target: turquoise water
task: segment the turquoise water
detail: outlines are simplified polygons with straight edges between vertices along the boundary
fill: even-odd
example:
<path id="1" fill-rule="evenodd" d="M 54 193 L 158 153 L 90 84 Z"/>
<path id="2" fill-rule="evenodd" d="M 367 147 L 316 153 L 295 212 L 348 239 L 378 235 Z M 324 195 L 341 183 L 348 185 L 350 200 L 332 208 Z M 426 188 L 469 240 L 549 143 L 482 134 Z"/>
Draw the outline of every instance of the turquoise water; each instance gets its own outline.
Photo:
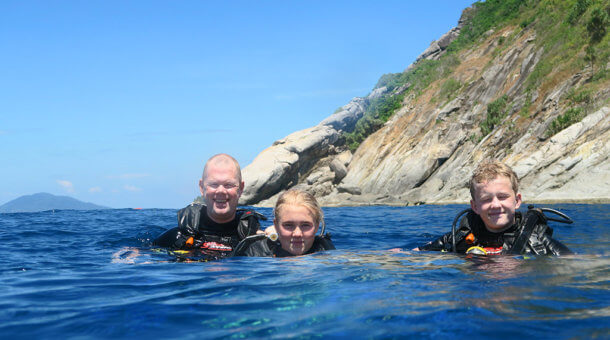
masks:
<path id="1" fill-rule="evenodd" d="M 528 336 L 539 338 L 610 338 L 610 233 L 608 229 L 610 205 L 569 205 L 550 206 L 569 214 L 576 222 L 574 226 L 552 223 L 555 237 L 579 254 L 565 257 L 474 257 L 426 252 L 387 252 L 394 247 L 413 248 L 448 230 L 455 214 L 465 206 L 456 205 L 442 206 L 331 208 L 325 209 L 328 229 L 338 250 L 295 258 L 231 258 L 218 261 L 188 263 L 176 262 L 167 252 L 150 247 L 150 239 L 176 224 L 176 210 L 147 210 L 61 211 L 36 213 L 0 214 L 0 321 L 0 337 L 5 338 L 130 338 L 134 337 L 193 338 L 436 338 L 445 336 L 455 338 L 514 338 Z M 271 209 L 259 209 L 270 218 Z"/>

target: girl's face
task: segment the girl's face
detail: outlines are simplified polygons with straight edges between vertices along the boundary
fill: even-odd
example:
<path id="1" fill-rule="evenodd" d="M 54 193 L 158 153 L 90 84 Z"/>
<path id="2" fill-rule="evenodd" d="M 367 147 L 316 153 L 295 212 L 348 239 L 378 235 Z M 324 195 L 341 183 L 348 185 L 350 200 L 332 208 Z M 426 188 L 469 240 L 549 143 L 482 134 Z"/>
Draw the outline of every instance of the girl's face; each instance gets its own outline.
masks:
<path id="1" fill-rule="evenodd" d="M 312 247 L 318 227 L 311 212 L 304 206 L 299 205 L 287 204 L 282 207 L 279 214 L 275 217 L 274 224 L 278 233 L 280 243 L 282 248 L 293 255 L 301 255 L 305 253 Z"/>

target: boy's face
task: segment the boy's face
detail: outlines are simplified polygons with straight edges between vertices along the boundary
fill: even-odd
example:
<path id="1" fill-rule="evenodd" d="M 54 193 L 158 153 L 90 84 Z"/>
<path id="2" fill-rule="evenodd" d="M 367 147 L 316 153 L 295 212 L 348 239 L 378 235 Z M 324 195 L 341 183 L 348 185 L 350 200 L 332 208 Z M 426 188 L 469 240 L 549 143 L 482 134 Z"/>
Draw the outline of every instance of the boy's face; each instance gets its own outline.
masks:
<path id="1" fill-rule="evenodd" d="M 512 226 L 515 220 L 515 211 L 521 206 L 521 195 L 514 192 L 509 178 L 503 176 L 499 176 L 490 181 L 475 184 L 475 196 L 471 203 L 471 207 L 483 220 L 487 229 L 492 232 L 501 232 Z"/>

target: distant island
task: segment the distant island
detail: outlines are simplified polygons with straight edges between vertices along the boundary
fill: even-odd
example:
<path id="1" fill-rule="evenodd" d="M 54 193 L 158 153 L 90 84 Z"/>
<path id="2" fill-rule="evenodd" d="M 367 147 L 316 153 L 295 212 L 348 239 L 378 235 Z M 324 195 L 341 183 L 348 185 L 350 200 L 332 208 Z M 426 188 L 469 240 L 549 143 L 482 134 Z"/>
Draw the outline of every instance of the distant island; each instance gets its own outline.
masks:
<path id="1" fill-rule="evenodd" d="M 29 212 L 35 212 L 49 210 L 87 210 L 110 209 L 109 207 L 102 206 L 91 203 L 80 201 L 68 196 L 58 196 L 47 193 L 37 193 L 35 194 L 22 196 L 0 206 L 0 213 Z"/>

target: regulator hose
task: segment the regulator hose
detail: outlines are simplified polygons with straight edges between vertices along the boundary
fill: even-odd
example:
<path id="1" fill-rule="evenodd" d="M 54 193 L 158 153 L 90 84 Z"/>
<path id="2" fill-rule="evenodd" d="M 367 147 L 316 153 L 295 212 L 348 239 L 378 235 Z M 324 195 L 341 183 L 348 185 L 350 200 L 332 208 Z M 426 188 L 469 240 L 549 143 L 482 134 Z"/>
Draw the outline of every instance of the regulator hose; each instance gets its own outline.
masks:
<path id="1" fill-rule="evenodd" d="M 545 215 L 546 219 L 552 221 L 568 224 L 572 224 L 574 222 L 570 217 L 563 213 L 557 210 L 549 208 L 540 208 L 540 210 L 544 212 L 548 212 L 552 213 L 561 217 L 561 219 L 548 217 L 545 213 Z M 533 208 L 533 206 L 529 206 L 528 208 Z"/>

